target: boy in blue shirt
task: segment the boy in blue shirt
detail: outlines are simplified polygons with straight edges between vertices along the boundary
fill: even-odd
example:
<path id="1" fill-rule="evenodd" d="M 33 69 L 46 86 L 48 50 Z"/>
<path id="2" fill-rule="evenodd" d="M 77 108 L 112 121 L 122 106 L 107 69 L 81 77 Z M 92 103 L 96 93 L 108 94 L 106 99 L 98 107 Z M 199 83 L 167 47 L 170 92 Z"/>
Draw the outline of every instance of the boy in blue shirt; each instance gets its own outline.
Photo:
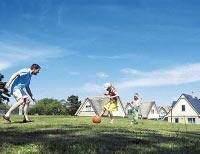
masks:
<path id="1" fill-rule="evenodd" d="M 38 64 L 34 64 L 29 68 L 31 69 L 25 68 L 20 70 L 12 75 L 7 83 L 6 83 L 5 87 L 7 90 L 10 86 L 11 84 L 11 94 L 13 95 L 17 102 L 13 105 L 3 117 L 3 120 L 7 122 L 11 122 L 10 117 L 10 113 L 11 115 L 12 111 L 19 107 L 20 105 L 24 104 L 24 118 L 23 122 L 31 122 L 31 121 L 28 117 L 28 112 L 30 101 L 28 96 L 29 95 L 31 99 L 35 102 L 37 102 L 36 101 L 32 94 L 30 87 L 29 87 L 32 75 L 37 75 L 39 72 L 41 68 Z M 25 87 L 26 91 L 25 93 L 24 89 Z M 26 94 L 27 91 L 28 95 Z"/>

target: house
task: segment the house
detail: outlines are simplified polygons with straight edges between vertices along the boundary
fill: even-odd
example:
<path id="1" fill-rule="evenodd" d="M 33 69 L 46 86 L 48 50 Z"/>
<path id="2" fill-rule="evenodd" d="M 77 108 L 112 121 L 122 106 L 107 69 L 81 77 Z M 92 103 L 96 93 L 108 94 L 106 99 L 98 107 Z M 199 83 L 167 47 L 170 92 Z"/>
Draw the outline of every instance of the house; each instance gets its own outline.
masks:
<path id="1" fill-rule="evenodd" d="M 157 107 L 159 115 L 159 119 L 162 119 L 163 120 L 170 110 L 170 106 L 159 106 Z"/>
<path id="2" fill-rule="evenodd" d="M 197 97 L 186 94 L 182 94 L 178 99 L 178 100 L 173 102 L 171 111 L 169 112 L 167 116 L 168 118 L 168 122 L 176 123 L 193 124 L 200 124 L 200 101 Z"/>
<path id="3" fill-rule="evenodd" d="M 140 110 L 140 115 L 141 113 L 142 118 L 147 119 L 158 119 L 159 117 L 158 111 L 156 105 L 155 101 L 151 101 L 153 102 L 146 102 L 142 103 Z"/>
<path id="4" fill-rule="evenodd" d="M 140 107 L 139 112 L 139 117 L 143 118 L 144 119 L 157 119 L 159 118 L 159 114 L 157 109 L 155 101 L 151 101 L 153 102 L 143 102 Z M 127 116 L 131 115 L 130 111 L 131 107 L 128 103 L 126 106 L 126 112 Z"/>
<path id="5" fill-rule="evenodd" d="M 86 98 L 84 102 L 82 103 L 75 114 L 75 115 L 80 116 L 91 116 L 100 115 L 104 105 L 109 101 L 109 98 L 102 98 L 102 96 L 96 96 L 94 97 L 90 97 Z M 125 117 L 126 113 L 125 115 L 125 110 L 123 105 L 119 97 L 118 98 L 118 111 L 113 112 L 113 116 L 116 116 Z M 106 111 L 104 115 L 107 115 L 108 114 Z"/>

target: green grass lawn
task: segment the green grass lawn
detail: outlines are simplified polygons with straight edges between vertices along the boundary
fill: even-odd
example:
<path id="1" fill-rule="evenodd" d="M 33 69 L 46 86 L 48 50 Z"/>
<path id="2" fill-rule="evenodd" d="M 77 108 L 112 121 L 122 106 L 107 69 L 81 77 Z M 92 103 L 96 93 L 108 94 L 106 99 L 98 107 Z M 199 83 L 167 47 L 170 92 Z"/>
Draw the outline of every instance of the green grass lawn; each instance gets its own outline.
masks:
<path id="1" fill-rule="evenodd" d="M 30 123 L 21 123 L 22 119 L 22 116 L 11 116 L 12 124 L 0 124 L 0 153 L 5 154 L 54 154 L 108 154 L 135 154 L 188 154 L 192 153 L 196 154 L 200 153 L 200 125 L 195 125 L 173 124 L 161 121 L 140 120 L 138 125 L 130 125 L 130 119 L 126 118 L 115 118 L 115 124 L 109 124 L 109 118 L 105 117 L 102 118 L 102 123 L 98 124 L 93 124 L 91 118 L 92 117 L 81 117 L 59 116 L 30 116 L 34 122 Z"/>

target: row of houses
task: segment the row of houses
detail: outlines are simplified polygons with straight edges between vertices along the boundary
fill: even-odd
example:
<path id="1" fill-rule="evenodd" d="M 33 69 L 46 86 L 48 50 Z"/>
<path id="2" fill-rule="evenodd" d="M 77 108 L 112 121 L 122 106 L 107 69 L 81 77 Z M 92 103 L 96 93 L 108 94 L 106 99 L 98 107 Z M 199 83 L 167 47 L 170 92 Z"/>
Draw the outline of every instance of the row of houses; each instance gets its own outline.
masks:
<path id="1" fill-rule="evenodd" d="M 185 94 L 181 94 L 177 101 L 174 101 L 171 106 L 157 106 L 155 101 L 147 102 L 143 102 L 140 108 L 139 113 L 140 117 L 144 119 L 154 119 L 158 120 L 158 119 L 162 120 L 166 120 L 169 122 L 175 123 L 196 124 L 200 124 L 200 100 L 196 97 L 192 95 Z M 89 97 L 85 99 L 85 100 L 81 105 L 75 114 L 75 115 L 80 116 L 91 116 L 100 115 L 102 109 L 104 105 L 108 102 L 108 98 L 102 99 L 102 97 Z M 125 117 L 130 115 L 131 113 L 129 112 L 131 107 L 122 103 L 119 97 L 118 98 L 118 102 L 119 106 L 118 107 L 118 111 L 114 112 L 113 113 L 114 116 L 118 116 Z"/>
<path id="2" fill-rule="evenodd" d="M 90 97 L 86 98 L 84 102 L 81 105 L 75 114 L 75 115 L 80 116 L 91 116 L 100 115 L 101 112 L 103 107 L 109 100 L 108 98 L 104 98 L 104 99 L 101 97 L 96 96 L 98 97 Z M 165 106 L 158 106 L 157 108 L 155 101 L 151 101 L 153 102 L 143 102 L 140 108 L 139 113 L 140 117 L 144 119 L 162 119 L 166 116 L 169 111 L 169 107 Z M 118 98 L 118 111 L 114 112 L 113 113 L 114 116 L 118 116 L 125 117 L 130 115 L 131 114 L 130 112 L 131 106 L 123 104 L 119 97 Z M 105 114 L 107 114 L 106 112 Z"/>

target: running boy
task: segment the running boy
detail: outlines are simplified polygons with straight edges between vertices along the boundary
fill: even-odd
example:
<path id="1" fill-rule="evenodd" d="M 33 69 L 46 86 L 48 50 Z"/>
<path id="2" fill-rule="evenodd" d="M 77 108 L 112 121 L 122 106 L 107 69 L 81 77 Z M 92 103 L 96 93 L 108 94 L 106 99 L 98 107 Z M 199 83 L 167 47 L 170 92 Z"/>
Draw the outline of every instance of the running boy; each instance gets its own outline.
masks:
<path id="1" fill-rule="evenodd" d="M 107 109 L 108 113 L 108 114 L 110 118 L 110 122 L 111 124 L 114 123 L 113 114 L 112 112 L 115 111 L 119 110 L 118 109 L 118 98 L 117 100 L 118 95 L 115 88 L 114 87 L 111 83 L 105 83 L 105 85 L 104 85 L 107 91 L 107 93 L 103 94 L 106 96 L 104 97 L 109 97 L 109 99 L 110 99 L 108 103 L 106 103 L 100 115 L 100 116 L 104 116 L 103 115 Z"/>

